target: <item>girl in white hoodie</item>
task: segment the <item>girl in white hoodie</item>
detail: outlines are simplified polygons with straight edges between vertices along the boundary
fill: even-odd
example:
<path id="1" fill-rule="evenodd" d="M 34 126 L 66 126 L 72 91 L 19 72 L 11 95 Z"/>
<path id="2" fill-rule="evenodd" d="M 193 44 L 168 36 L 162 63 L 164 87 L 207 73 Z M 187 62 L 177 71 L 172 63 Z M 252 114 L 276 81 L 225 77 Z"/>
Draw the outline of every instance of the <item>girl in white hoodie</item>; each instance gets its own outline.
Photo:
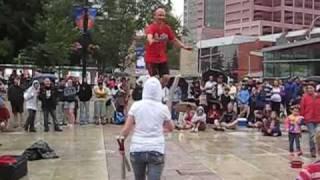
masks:
<path id="1" fill-rule="evenodd" d="M 25 131 L 30 132 L 36 132 L 34 125 L 35 118 L 37 109 L 38 99 L 39 92 L 40 88 L 40 84 L 39 81 L 35 80 L 34 82 L 33 80 L 32 86 L 28 88 L 24 94 L 24 98 L 26 103 L 26 108 L 28 112 L 28 117 L 27 119 L 24 127 Z"/>

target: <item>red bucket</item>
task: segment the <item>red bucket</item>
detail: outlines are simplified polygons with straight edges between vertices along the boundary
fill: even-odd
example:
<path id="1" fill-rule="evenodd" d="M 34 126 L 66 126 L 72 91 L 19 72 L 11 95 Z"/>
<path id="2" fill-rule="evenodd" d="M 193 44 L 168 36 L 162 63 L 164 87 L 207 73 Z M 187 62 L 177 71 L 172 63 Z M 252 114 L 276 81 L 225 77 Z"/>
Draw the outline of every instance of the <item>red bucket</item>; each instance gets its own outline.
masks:
<path id="1" fill-rule="evenodd" d="M 296 169 L 301 168 L 302 168 L 302 166 L 304 163 L 302 161 L 298 160 L 294 160 L 292 161 L 291 162 L 291 168 L 298 168 Z"/>

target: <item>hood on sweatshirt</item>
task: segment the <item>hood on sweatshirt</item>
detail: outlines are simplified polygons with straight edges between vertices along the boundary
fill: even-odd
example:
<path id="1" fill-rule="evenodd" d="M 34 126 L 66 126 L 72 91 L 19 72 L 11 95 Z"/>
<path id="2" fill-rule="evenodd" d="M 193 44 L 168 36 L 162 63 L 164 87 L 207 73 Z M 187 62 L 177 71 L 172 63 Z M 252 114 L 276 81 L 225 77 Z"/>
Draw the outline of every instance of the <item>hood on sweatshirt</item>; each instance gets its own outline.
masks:
<path id="1" fill-rule="evenodd" d="M 31 87 L 35 89 L 39 89 L 40 88 L 40 84 L 38 80 L 34 80 L 32 83 L 32 86 Z"/>
<path id="2" fill-rule="evenodd" d="M 143 90 L 142 99 L 145 100 L 147 99 L 156 101 L 161 102 L 162 98 L 162 91 L 160 82 L 157 78 L 153 77 L 151 77 L 145 82 Z"/>

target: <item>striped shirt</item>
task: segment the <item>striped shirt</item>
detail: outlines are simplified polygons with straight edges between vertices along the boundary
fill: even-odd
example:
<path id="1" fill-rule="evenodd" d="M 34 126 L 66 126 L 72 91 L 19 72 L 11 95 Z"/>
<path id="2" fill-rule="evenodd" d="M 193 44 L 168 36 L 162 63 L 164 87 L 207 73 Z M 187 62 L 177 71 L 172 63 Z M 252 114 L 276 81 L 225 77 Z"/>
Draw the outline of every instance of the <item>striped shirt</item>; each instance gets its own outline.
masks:
<path id="1" fill-rule="evenodd" d="M 300 171 L 298 177 L 297 176 L 296 180 L 320 180 L 320 161 L 317 161 L 307 166 Z"/>

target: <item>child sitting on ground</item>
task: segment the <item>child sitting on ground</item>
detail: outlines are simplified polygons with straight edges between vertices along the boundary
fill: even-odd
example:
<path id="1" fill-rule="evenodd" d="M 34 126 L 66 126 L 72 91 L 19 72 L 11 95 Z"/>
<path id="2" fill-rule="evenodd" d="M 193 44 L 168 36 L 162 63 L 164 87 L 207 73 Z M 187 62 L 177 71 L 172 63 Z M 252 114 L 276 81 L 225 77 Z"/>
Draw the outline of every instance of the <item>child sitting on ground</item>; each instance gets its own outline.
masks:
<path id="1" fill-rule="evenodd" d="M 263 124 L 263 120 L 264 116 L 263 111 L 259 110 L 255 111 L 254 112 L 254 121 L 249 121 L 248 123 L 248 127 L 251 128 L 258 128 L 258 129 L 262 128 Z"/>
<path id="2" fill-rule="evenodd" d="M 206 115 L 203 107 L 201 106 L 199 106 L 196 111 L 196 112 L 193 117 L 192 120 L 193 125 L 192 132 L 198 132 L 200 127 L 200 130 L 204 130 L 205 128 L 206 119 Z"/>
<path id="3" fill-rule="evenodd" d="M 215 125 L 214 130 L 219 131 L 224 131 L 224 128 L 231 129 L 236 129 L 237 123 L 238 123 L 237 119 L 237 115 L 235 111 L 234 110 L 233 103 L 229 103 L 227 107 L 227 111 L 223 113 L 223 114 L 220 119 L 221 120 L 215 120 Z"/>
<path id="4" fill-rule="evenodd" d="M 192 119 L 194 115 L 194 111 L 192 109 L 191 105 L 187 105 L 187 109 L 183 116 L 182 121 L 181 123 L 177 125 L 177 129 L 191 129 L 192 127 Z"/>
<path id="5" fill-rule="evenodd" d="M 294 156 L 294 144 L 296 145 L 297 155 L 300 156 L 302 155 L 301 147 L 300 146 L 301 130 L 301 126 L 303 122 L 303 118 L 304 117 L 300 116 L 299 110 L 299 106 L 297 105 L 295 105 L 291 107 L 291 110 L 292 114 L 287 117 L 285 121 L 286 129 L 288 131 L 289 141 L 289 147 L 290 155 L 293 156 Z"/>
<path id="6" fill-rule="evenodd" d="M 265 118 L 263 119 L 263 123 L 262 132 L 264 136 L 281 136 L 282 134 L 280 128 L 280 121 L 277 115 L 277 113 L 276 111 L 272 111 L 269 117 L 269 114 L 266 114 Z"/>
<path id="7" fill-rule="evenodd" d="M 215 120 L 219 120 L 220 118 L 220 110 L 218 109 L 221 109 L 217 107 L 219 107 L 219 104 L 213 103 L 210 109 L 209 108 L 208 117 L 207 123 L 210 124 L 214 124 Z"/>

